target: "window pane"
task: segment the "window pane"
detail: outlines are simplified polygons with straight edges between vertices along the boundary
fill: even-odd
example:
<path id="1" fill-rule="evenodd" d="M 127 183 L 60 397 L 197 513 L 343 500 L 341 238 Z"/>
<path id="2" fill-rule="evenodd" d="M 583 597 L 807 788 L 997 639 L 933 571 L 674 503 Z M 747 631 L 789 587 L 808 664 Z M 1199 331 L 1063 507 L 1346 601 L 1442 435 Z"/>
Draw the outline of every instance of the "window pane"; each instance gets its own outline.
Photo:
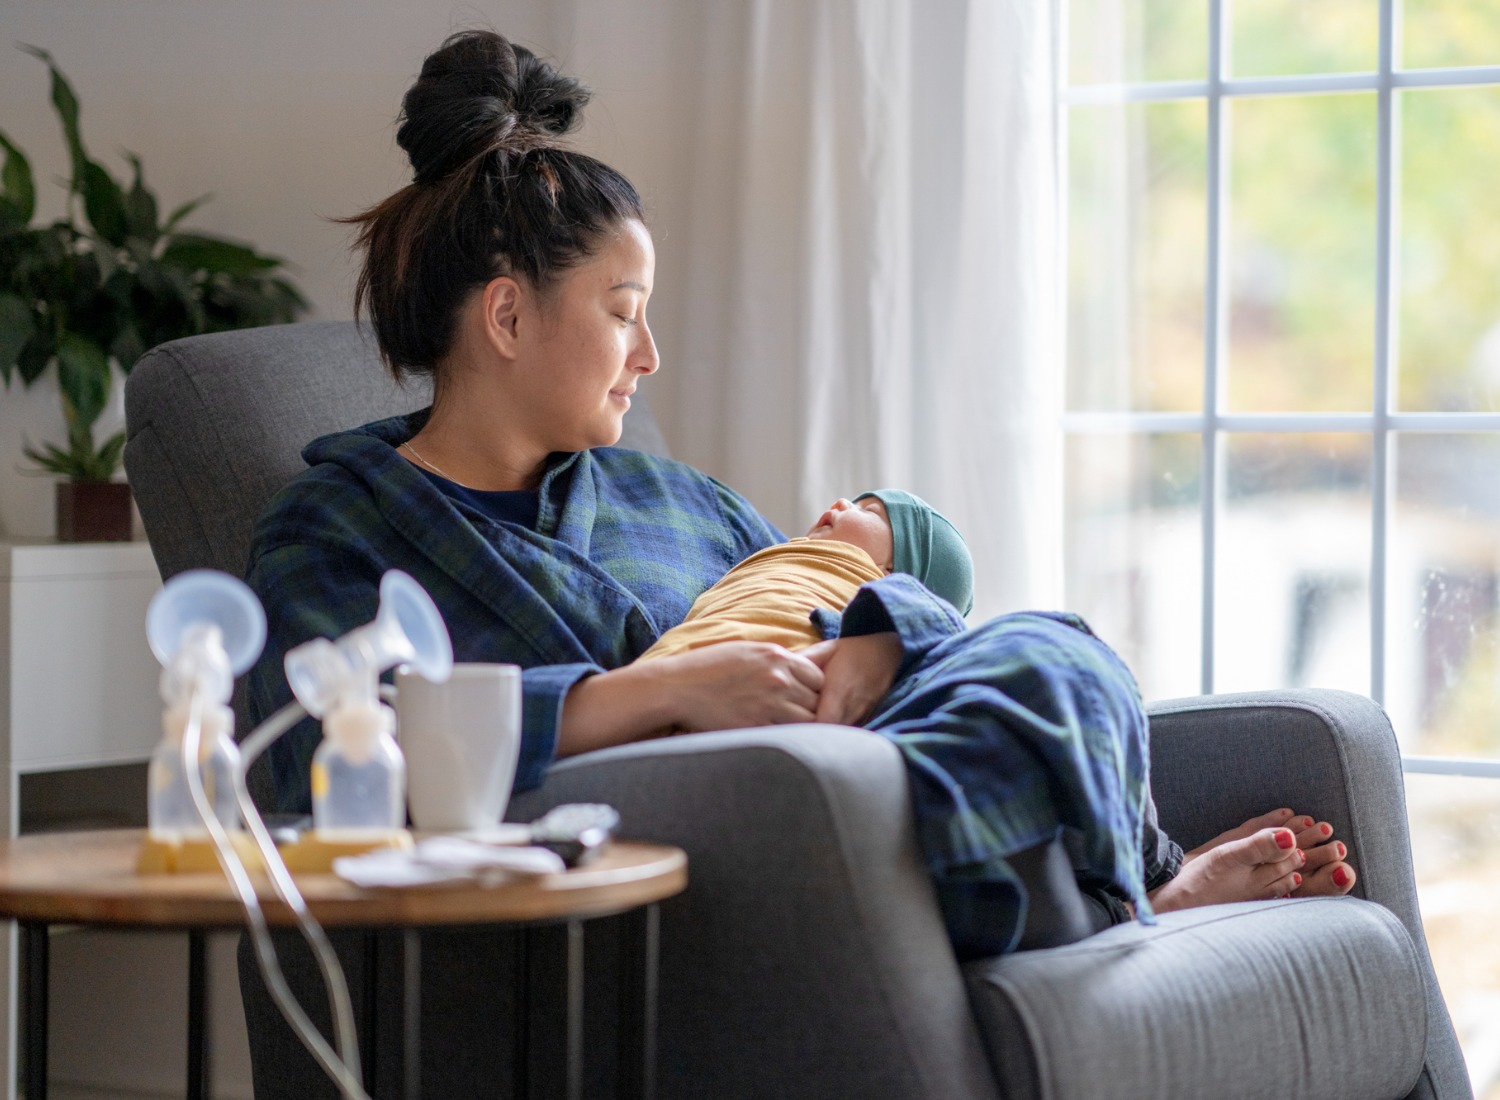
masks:
<path id="1" fill-rule="evenodd" d="M 1069 0 L 1070 83 L 1077 84 L 1202 79 L 1206 78 L 1208 35 L 1207 0 Z"/>
<path id="2" fill-rule="evenodd" d="M 1200 690 L 1202 550 L 1200 507 L 1201 436 L 1188 433 L 1135 434 L 1073 435 L 1067 445 L 1066 606 L 1084 616 L 1100 637 L 1117 650 L 1138 678 L 1147 699 L 1195 694 Z"/>
<path id="3" fill-rule="evenodd" d="M 1500 65 L 1500 6 L 1489 0 L 1407 0 L 1402 11 L 1402 66 L 1408 68 L 1487 65 Z"/>
<path id="4" fill-rule="evenodd" d="M 1413 774 L 1406 776 L 1406 793 L 1419 907 L 1436 975 L 1464 1051 L 1477 1100 L 1500 1100 L 1500 1054 L 1495 1047 L 1496 1006 L 1500 1001 L 1500 953 L 1495 950 L 1495 914 L 1500 908 L 1500 780 Z"/>
<path id="5" fill-rule="evenodd" d="M 1068 405 L 1074 409 L 1196 410 L 1201 407 L 1203 366 L 1204 263 L 1206 248 L 1206 106 L 1200 102 L 1074 108 L 1070 114 L 1069 326 Z"/>
<path id="6" fill-rule="evenodd" d="M 1233 76 L 1255 76 L 1375 70 L 1378 66 L 1379 0 L 1238 0 L 1225 6 L 1231 10 L 1231 63 Z"/>
<path id="7" fill-rule="evenodd" d="M 1500 506 L 1500 436 L 1474 433 L 1400 433 L 1393 438 L 1395 502 L 1389 539 L 1387 601 L 1386 703 L 1405 751 L 1418 754 L 1500 756 L 1500 666 Z"/>
<path id="8" fill-rule="evenodd" d="M 1228 402 L 1233 411 L 1357 411 L 1371 408 L 1375 280 L 1376 100 L 1371 93 L 1318 96 L 1282 96 L 1232 102 L 1229 274 Z"/>
<path id="9" fill-rule="evenodd" d="M 1371 512 L 1371 441 L 1366 433 L 1237 433 L 1227 436 L 1224 449 L 1226 497 L 1216 535 L 1215 691 L 1234 691 L 1289 687 L 1333 687 L 1368 693 L 1370 668 L 1369 591 Z"/>
<path id="10" fill-rule="evenodd" d="M 1399 404 L 1402 409 L 1480 411 L 1500 409 L 1500 280 L 1495 263 L 1500 256 L 1500 206 L 1495 202 L 1500 174 L 1500 87 L 1408 91 L 1401 94 L 1400 333 Z"/>

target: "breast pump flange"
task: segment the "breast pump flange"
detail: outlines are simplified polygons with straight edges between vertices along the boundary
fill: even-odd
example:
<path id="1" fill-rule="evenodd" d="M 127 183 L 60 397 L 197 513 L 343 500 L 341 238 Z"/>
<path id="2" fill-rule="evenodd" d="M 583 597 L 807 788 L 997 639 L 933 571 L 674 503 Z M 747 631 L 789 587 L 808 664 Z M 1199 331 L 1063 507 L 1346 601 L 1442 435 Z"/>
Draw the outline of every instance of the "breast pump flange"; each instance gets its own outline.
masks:
<path id="1" fill-rule="evenodd" d="M 234 716 L 229 706 L 234 680 L 254 663 L 264 646 L 267 624 L 260 603 L 245 584 L 226 574 L 211 570 L 192 570 L 170 578 L 148 605 L 146 628 L 148 644 L 162 667 L 160 690 L 163 706 L 163 736 L 148 765 L 148 833 L 138 862 L 142 871 L 206 871 L 218 867 L 206 826 L 188 786 L 189 752 L 196 756 L 201 787 L 207 806 L 247 862 L 256 862 L 255 848 L 241 828 L 235 790 L 240 759 L 234 740 Z"/>
<path id="2" fill-rule="evenodd" d="M 388 846 L 409 846 L 412 840 L 406 829 L 406 776 L 404 759 L 394 738 L 395 712 L 379 698 L 379 676 L 396 665 L 409 665 L 430 681 L 446 681 L 454 663 L 451 641 L 439 611 L 425 590 L 406 573 L 393 569 L 382 576 L 376 619 L 334 641 L 315 639 L 288 651 L 285 660 L 286 677 L 296 699 L 309 714 L 322 720 L 324 737 L 313 756 L 310 779 L 314 824 L 312 833 L 280 850 L 291 870 L 327 869 L 333 857 Z"/>

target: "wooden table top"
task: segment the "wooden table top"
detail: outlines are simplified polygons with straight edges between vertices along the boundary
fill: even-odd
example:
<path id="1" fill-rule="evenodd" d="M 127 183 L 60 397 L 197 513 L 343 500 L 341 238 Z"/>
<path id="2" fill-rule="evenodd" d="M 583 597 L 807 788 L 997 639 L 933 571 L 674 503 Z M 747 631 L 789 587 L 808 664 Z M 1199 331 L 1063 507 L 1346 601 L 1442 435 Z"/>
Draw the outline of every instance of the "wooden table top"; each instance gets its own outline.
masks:
<path id="1" fill-rule="evenodd" d="M 409 927 L 537 921 L 616 914 L 675 895 L 687 886 L 686 856 L 679 848 L 617 840 L 591 863 L 566 873 L 514 879 L 492 885 L 467 883 L 380 890 L 361 889 L 331 874 L 302 874 L 294 877 L 312 913 L 327 927 Z M 174 928 L 232 928 L 246 925 L 237 899 L 221 873 L 142 875 L 134 867 L 145 830 L 111 830 L 33 835 L 0 842 L 0 919 L 55 923 Z M 293 924 L 293 914 L 273 894 L 262 873 L 253 873 L 268 922 L 281 925 Z"/>

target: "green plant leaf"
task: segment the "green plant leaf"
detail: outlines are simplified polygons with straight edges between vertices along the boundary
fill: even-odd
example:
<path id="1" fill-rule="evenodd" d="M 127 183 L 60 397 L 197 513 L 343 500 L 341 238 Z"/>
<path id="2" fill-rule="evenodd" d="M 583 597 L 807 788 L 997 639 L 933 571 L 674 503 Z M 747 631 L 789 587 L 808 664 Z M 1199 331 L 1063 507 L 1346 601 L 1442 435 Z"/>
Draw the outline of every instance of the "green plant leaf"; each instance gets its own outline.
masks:
<path id="1" fill-rule="evenodd" d="M 261 255 L 249 246 L 215 237 L 193 234 L 179 234 L 166 246 L 160 257 L 160 262 L 191 271 L 203 271 L 233 275 L 244 275 L 273 269 L 281 265 L 281 259 Z"/>
<path id="2" fill-rule="evenodd" d="M 96 248 L 91 255 L 98 274 L 98 280 L 101 285 L 107 284 L 119 269 L 120 263 L 114 248 Z"/>
<path id="3" fill-rule="evenodd" d="M 87 218 L 98 235 L 111 245 L 123 246 L 127 230 L 125 195 L 119 185 L 103 167 L 94 161 L 86 161 L 83 170 L 81 189 Z"/>
<path id="4" fill-rule="evenodd" d="M 0 294 L 0 376 L 8 386 L 11 380 L 13 369 L 22 350 L 35 333 L 35 326 L 32 310 L 23 299 L 13 294 Z"/>
<path id="5" fill-rule="evenodd" d="M 130 152 L 125 154 L 133 169 L 133 179 L 130 190 L 124 195 L 124 210 L 127 234 L 153 244 L 158 238 L 160 231 L 157 226 L 158 206 L 154 194 L 144 186 L 142 165 L 138 157 Z"/>
<path id="6" fill-rule="evenodd" d="M 6 152 L 4 164 L 0 171 L 0 215 L 9 220 L 19 227 L 24 227 L 29 223 L 35 211 L 35 187 L 33 174 L 28 159 L 4 134 L 0 132 L 0 147 Z"/>
<path id="7" fill-rule="evenodd" d="M 162 234 L 171 233 L 179 223 L 200 206 L 209 201 L 212 197 L 211 193 L 199 196 L 182 204 L 171 213 L 162 228 Z"/>
<path id="8" fill-rule="evenodd" d="M 110 379 L 108 359 L 103 349 L 92 341 L 70 332 L 63 336 L 57 348 L 58 375 L 65 415 L 71 430 L 89 430 L 103 412 L 108 398 Z"/>
<path id="9" fill-rule="evenodd" d="M 24 456 L 46 471 L 72 478 L 82 476 L 73 455 L 52 444 L 44 444 L 44 450 L 39 450 L 28 444 L 22 447 Z"/>
<path id="10" fill-rule="evenodd" d="M 17 357 L 17 367 L 24 384 L 29 386 L 42 374 L 54 357 L 55 345 L 48 331 L 39 327 L 22 348 Z"/>
<path id="11" fill-rule="evenodd" d="M 119 331 L 109 349 L 110 356 L 120 367 L 124 373 L 128 374 L 136 362 L 147 351 L 142 338 L 133 323 L 126 323 Z"/>
<path id="12" fill-rule="evenodd" d="M 40 449 L 27 444 L 22 448 L 25 456 L 43 470 L 75 480 L 105 481 L 110 479 L 119 467 L 125 441 L 124 433 L 117 433 L 96 450 L 88 433 L 70 432 L 70 447 L 65 450 L 53 444 L 44 444 Z"/>
<path id="13" fill-rule="evenodd" d="M 95 480 L 109 480 L 118 469 L 126 442 L 125 432 L 118 432 L 103 443 L 98 449 L 95 456 L 96 460 Z"/>
<path id="14" fill-rule="evenodd" d="M 72 164 L 72 177 L 71 188 L 75 193 L 79 190 L 88 159 L 82 143 L 79 122 L 79 105 L 76 95 L 49 52 L 38 47 L 22 44 L 19 48 L 47 63 L 51 76 L 51 98 L 62 125 Z"/>

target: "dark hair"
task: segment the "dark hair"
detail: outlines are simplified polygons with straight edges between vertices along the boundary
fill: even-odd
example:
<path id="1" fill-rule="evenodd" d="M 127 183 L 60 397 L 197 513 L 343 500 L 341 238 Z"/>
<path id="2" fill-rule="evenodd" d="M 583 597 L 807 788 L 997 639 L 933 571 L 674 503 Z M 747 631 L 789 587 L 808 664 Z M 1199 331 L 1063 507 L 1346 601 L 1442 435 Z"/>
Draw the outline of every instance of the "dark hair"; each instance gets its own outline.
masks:
<path id="1" fill-rule="evenodd" d="M 627 218 L 644 219 L 640 196 L 624 176 L 598 160 L 563 147 L 559 139 L 576 125 L 591 93 L 528 50 L 491 31 L 467 31 L 452 35 L 425 60 L 418 78 L 404 98 L 397 140 L 413 167 L 414 181 L 371 209 L 343 221 L 359 227 L 358 245 L 366 253 L 355 295 L 356 316 L 368 310 L 383 357 L 398 381 L 408 372 L 431 373 L 453 345 L 458 307 L 473 290 L 502 275 L 522 278 L 544 294 L 563 271 L 587 259 L 609 231 Z"/>

